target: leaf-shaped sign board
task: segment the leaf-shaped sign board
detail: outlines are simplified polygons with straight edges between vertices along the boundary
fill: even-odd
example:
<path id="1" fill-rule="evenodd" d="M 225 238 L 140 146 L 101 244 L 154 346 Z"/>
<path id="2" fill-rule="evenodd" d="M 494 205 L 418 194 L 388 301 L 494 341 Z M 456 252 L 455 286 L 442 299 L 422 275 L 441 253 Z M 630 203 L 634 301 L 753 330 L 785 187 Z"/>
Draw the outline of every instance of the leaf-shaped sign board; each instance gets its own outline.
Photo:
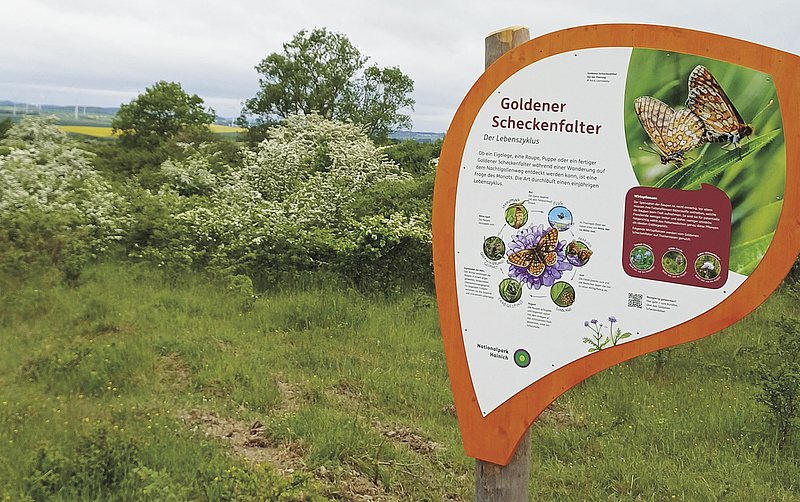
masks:
<path id="1" fill-rule="evenodd" d="M 769 295 L 787 273 L 800 249 L 798 194 L 800 83 L 798 56 L 735 39 L 683 29 L 638 25 L 596 25 L 563 30 L 529 41 L 501 57 L 476 82 L 460 106 L 447 133 L 439 162 L 434 195 L 434 262 L 443 339 L 466 454 L 496 464 L 507 464 L 527 427 L 556 397 L 591 375 L 633 357 L 707 336 L 741 319 Z"/>

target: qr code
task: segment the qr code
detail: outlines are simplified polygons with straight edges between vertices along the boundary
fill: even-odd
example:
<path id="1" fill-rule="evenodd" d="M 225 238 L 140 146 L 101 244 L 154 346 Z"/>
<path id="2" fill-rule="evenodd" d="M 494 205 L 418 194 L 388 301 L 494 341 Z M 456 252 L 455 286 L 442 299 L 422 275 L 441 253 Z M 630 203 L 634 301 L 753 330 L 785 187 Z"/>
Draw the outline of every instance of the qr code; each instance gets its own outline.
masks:
<path id="1" fill-rule="evenodd" d="M 628 307 L 642 309 L 642 303 L 643 295 L 634 293 L 628 293 Z"/>

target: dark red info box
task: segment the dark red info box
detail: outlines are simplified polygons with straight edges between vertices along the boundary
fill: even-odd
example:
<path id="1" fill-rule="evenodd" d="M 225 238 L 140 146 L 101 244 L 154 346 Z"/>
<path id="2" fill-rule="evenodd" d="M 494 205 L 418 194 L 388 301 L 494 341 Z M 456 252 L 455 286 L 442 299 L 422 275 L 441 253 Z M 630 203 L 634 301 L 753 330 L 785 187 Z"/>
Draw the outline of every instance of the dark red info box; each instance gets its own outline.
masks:
<path id="1" fill-rule="evenodd" d="M 631 188 L 626 195 L 622 260 L 623 267 L 628 276 L 714 289 L 722 287 L 726 283 L 729 263 L 731 226 L 731 201 L 724 192 L 708 184 L 703 184 L 700 190 L 693 191 L 640 187 Z"/>

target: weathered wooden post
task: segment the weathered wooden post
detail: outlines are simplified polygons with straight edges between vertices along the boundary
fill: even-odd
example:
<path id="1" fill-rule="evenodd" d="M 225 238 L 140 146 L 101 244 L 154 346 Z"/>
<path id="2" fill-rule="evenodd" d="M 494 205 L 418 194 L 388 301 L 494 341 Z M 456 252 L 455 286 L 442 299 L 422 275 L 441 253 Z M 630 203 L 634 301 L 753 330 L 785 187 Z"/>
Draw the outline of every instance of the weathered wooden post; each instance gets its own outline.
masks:
<path id="1" fill-rule="evenodd" d="M 485 67 L 487 70 L 489 66 L 511 49 L 529 40 L 530 38 L 529 28 L 525 26 L 515 26 L 496 31 L 486 36 L 485 41 Z"/>
<path id="2" fill-rule="evenodd" d="M 530 472 L 530 429 L 528 429 L 520 441 L 511 460 L 507 465 L 503 466 L 476 459 L 475 483 L 475 502 L 526 502 L 528 498 L 528 491 Z"/>
<path id="3" fill-rule="evenodd" d="M 523 502 L 528 500 L 528 490 L 530 471 L 530 430 L 528 430 L 520 441 L 509 464 L 503 466 L 476 459 L 475 481 L 475 502 Z M 485 41 L 485 68 L 489 68 L 494 62 L 511 49 L 528 41 L 530 37 L 529 28 L 525 26 L 515 26 L 496 31 L 486 36 Z"/>

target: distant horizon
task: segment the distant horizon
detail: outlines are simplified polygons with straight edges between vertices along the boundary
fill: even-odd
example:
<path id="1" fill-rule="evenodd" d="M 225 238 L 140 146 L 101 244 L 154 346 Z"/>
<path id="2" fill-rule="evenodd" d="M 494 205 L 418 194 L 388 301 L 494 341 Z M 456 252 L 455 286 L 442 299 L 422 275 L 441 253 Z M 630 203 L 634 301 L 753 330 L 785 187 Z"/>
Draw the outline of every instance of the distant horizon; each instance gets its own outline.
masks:
<path id="1" fill-rule="evenodd" d="M 30 109 L 40 109 L 57 111 L 73 114 L 76 107 L 80 110 L 84 110 L 80 115 L 88 114 L 86 110 L 97 111 L 104 111 L 103 115 L 114 116 L 121 106 L 84 105 L 80 104 L 71 105 L 49 104 L 40 104 L 21 101 L 16 101 L 8 99 L 0 99 L 0 118 L 4 116 L 14 116 L 13 111 L 3 110 L 2 107 L 23 107 L 27 106 Z M 432 136 L 440 139 L 445 136 L 445 132 L 417 130 L 413 129 L 400 129 L 392 132 L 388 135 L 394 139 L 412 135 Z M 233 125 L 236 117 L 230 118 L 215 114 L 215 123 L 226 125 Z M 16 116 L 29 115 L 37 115 L 28 111 L 18 111 Z"/>

